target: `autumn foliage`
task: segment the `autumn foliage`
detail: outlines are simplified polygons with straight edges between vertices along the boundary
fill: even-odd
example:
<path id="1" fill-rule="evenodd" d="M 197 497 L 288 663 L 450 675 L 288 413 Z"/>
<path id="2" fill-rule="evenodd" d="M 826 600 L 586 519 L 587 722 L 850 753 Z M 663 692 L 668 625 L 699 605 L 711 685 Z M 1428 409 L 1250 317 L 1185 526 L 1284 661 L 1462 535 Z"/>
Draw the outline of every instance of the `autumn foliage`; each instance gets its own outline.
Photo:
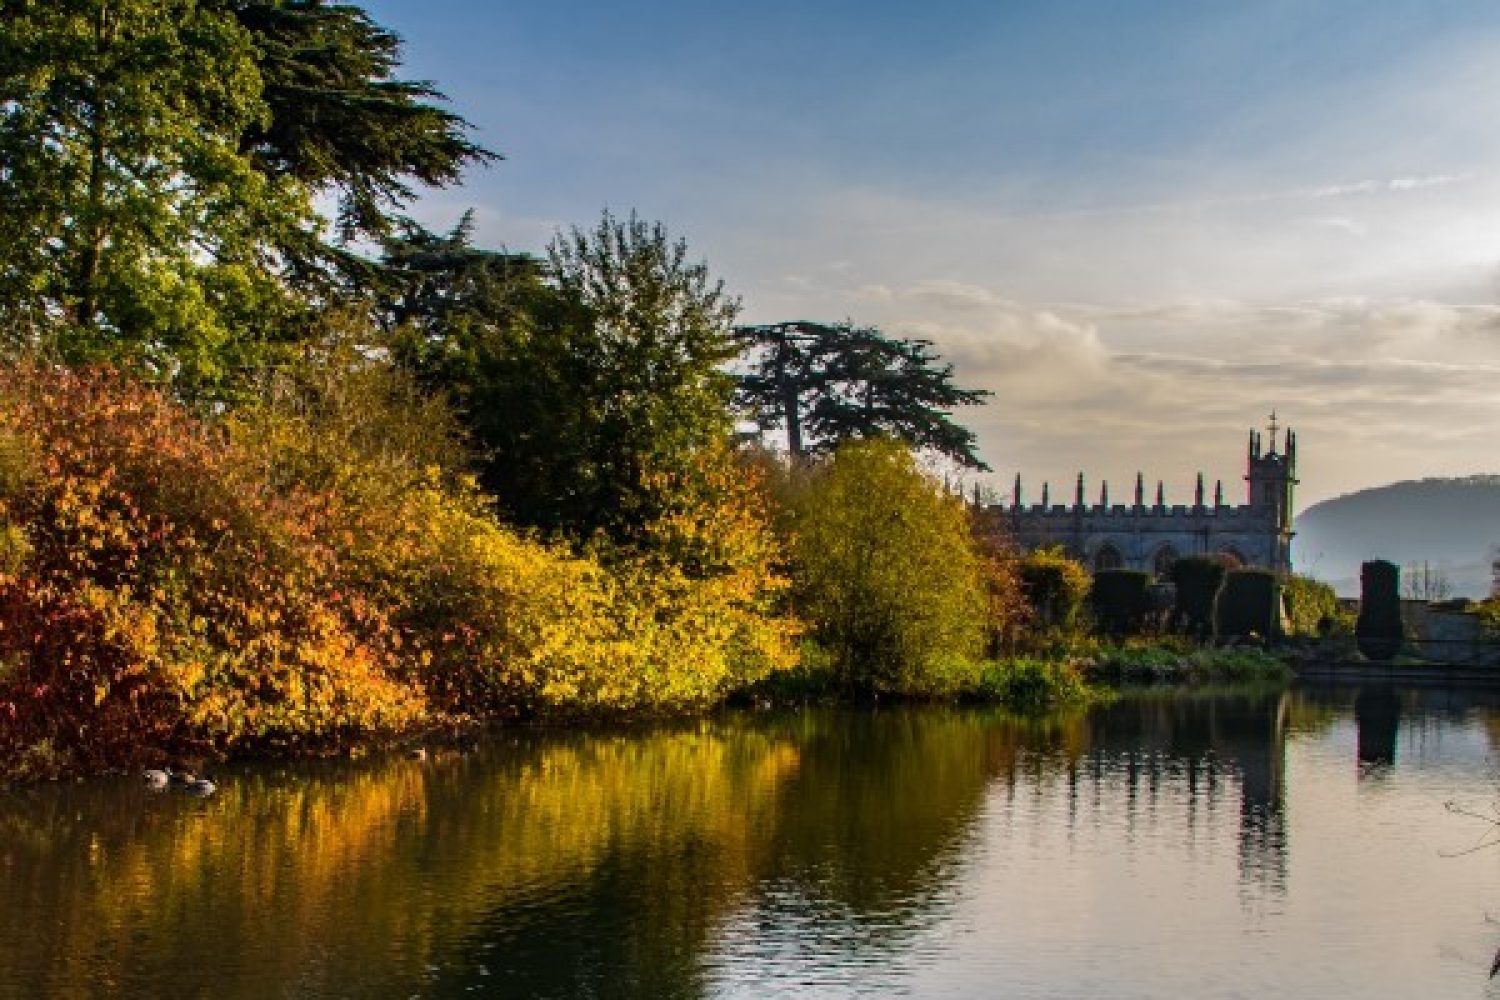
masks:
<path id="1" fill-rule="evenodd" d="M 435 464 L 412 430 L 351 417 L 351 407 L 386 412 L 409 401 L 376 365 L 293 390 L 297 406 L 276 399 L 225 422 L 200 419 L 154 390 L 107 371 L 76 372 L 29 364 L 0 374 L 0 772 L 95 770 L 174 755 L 210 755 L 247 748 L 322 749 L 355 738 L 454 719 L 560 711 L 601 712 L 700 705 L 791 660 L 792 626 L 773 613 L 782 583 L 771 570 L 773 553 L 753 486 L 722 453 L 704 454 L 699 484 L 679 483 L 682 505 L 647 528 L 662 540 L 657 550 L 585 556 L 518 534 L 496 521 L 470 479 Z"/>

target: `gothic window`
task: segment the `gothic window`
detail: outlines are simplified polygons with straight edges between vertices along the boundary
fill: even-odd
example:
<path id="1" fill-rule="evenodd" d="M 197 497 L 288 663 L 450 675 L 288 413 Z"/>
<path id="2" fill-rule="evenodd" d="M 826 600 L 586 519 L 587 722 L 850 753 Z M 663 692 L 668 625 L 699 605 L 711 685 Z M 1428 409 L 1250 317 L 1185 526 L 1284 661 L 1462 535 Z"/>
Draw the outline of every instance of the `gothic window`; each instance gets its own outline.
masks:
<path id="1" fill-rule="evenodd" d="M 1112 543 L 1106 543 L 1096 551 L 1093 562 L 1095 571 L 1117 569 L 1122 567 L 1124 563 L 1123 557 L 1117 548 Z"/>
<path id="2" fill-rule="evenodd" d="M 1167 578 L 1172 565 L 1178 558 L 1178 554 L 1173 546 L 1167 544 L 1158 549 L 1153 560 L 1153 573 L 1158 578 Z"/>

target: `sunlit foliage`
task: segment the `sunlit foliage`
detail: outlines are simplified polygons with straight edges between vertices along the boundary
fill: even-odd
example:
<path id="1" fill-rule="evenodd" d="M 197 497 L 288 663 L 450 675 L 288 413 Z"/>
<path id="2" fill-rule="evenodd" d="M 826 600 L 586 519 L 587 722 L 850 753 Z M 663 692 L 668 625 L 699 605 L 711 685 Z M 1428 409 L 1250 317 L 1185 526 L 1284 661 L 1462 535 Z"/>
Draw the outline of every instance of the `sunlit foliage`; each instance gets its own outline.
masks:
<path id="1" fill-rule="evenodd" d="M 781 582 L 755 481 L 724 452 L 704 451 L 694 481 L 657 486 L 678 504 L 646 527 L 659 541 L 652 552 L 579 554 L 508 530 L 461 467 L 442 409 L 424 405 L 398 371 L 336 346 L 265 387 L 264 402 L 218 427 L 206 424 L 160 394 L 116 374 L 25 366 L 0 376 L 0 563 L 0 714 L 8 721 L 0 758 L 32 769 L 94 769 L 170 753 L 213 753 L 248 746 L 313 748 L 451 718 L 562 712 L 605 713 L 700 706 L 792 660 L 793 625 L 775 614 Z"/>
<path id="2" fill-rule="evenodd" d="M 974 543 L 965 505 L 919 469 L 907 447 L 885 439 L 845 443 L 811 478 L 794 502 L 792 523 L 794 534 L 793 578 L 798 609 L 833 656 L 844 685 L 857 690 L 922 695 L 952 694 L 974 680 L 986 640 L 987 596 L 982 561 Z"/>

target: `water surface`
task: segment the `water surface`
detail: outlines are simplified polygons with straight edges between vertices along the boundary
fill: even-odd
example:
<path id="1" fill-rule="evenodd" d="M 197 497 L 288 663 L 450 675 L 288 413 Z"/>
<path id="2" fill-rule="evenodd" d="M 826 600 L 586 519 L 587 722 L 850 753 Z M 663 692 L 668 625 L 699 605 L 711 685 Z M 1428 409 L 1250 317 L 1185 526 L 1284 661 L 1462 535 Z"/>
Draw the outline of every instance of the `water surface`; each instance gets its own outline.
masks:
<path id="1" fill-rule="evenodd" d="M 1009 997 L 1483 997 L 1500 927 L 1500 847 L 1471 851 L 1491 825 L 1444 809 L 1448 801 L 1487 815 L 1496 810 L 1500 705 L 1492 695 L 1347 688 L 1262 695 L 1137 697 L 1089 712 L 1027 720 L 992 711 L 916 710 L 740 715 L 644 730 L 508 734 L 471 754 L 225 771 L 221 794 L 204 802 L 121 779 L 0 794 L 0 996 L 368 997 L 1004 996 Z"/>

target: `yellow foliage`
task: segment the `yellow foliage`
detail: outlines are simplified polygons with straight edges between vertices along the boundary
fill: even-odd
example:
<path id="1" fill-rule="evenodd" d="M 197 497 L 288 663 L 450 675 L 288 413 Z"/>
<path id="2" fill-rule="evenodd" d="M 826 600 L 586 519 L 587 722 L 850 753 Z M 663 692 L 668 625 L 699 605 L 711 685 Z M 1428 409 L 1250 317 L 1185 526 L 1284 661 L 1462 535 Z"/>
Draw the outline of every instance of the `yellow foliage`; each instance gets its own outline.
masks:
<path id="1" fill-rule="evenodd" d="M 155 392 L 108 373 L 71 373 L 36 367 L 0 372 L 0 463 L 28 470 L 28 488 L 0 494 L 0 714 L 17 723 L 0 732 L 0 765 L 43 741 L 83 770 L 172 753 L 232 750 L 244 746 L 333 746 L 361 734 L 397 731 L 458 716 L 488 717 L 547 712 L 628 712 L 701 706 L 792 661 L 795 627 L 777 611 L 786 583 L 773 569 L 777 553 L 754 477 L 738 470 L 727 451 L 707 450 L 695 470 L 653 483 L 670 501 L 632 549 L 577 552 L 518 533 L 498 522 L 471 478 L 440 462 L 442 421 L 426 410 L 420 447 L 403 451 L 397 409 L 408 399 L 368 371 L 358 392 L 338 396 L 322 381 L 316 405 L 283 401 L 209 426 Z M 362 423 L 350 407 L 381 407 L 380 419 Z"/>
<path id="2" fill-rule="evenodd" d="M 954 694 L 976 678 L 985 643 L 989 605 L 985 566 L 974 540 L 963 503 L 921 472 L 907 449 L 892 441 L 874 440 L 845 443 L 826 466 L 815 471 L 792 503 L 796 605 L 832 654 L 845 683 L 854 687 L 914 695 Z"/>

